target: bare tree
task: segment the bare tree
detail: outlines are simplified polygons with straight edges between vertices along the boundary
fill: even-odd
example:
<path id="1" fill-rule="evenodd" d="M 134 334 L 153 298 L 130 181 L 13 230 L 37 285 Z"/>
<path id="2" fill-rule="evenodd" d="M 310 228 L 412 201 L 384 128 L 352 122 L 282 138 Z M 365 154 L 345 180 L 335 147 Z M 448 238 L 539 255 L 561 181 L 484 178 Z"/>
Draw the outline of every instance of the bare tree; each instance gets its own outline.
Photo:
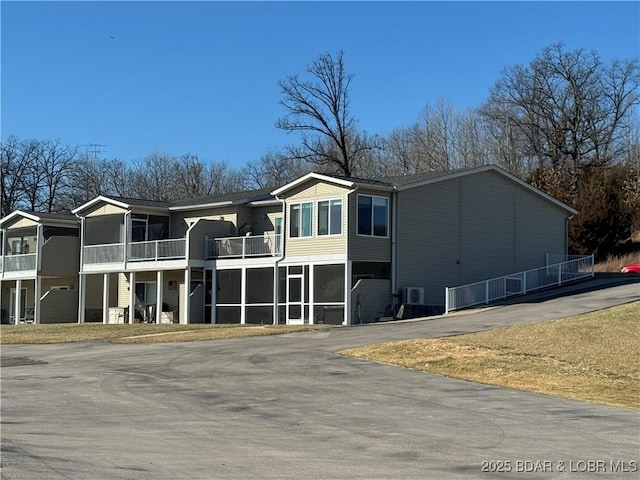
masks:
<path id="1" fill-rule="evenodd" d="M 275 151 L 264 154 L 258 161 L 248 163 L 242 171 L 244 176 L 249 182 L 250 188 L 276 188 L 286 184 L 312 171 L 313 164 L 298 158 L 291 158 L 284 152 Z"/>
<path id="2" fill-rule="evenodd" d="M 342 50 L 335 57 L 328 53 L 320 55 L 305 69 L 311 80 L 303 80 L 297 75 L 293 75 L 278 83 L 282 94 L 281 104 L 288 112 L 275 123 L 277 127 L 289 132 L 301 132 L 301 145 L 290 149 L 289 153 L 292 158 L 301 159 L 320 165 L 329 166 L 349 178 L 357 171 L 357 161 L 363 153 L 374 148 L 367 136 L 356 129 L 356 120 L 351 114 L 349 100 L 349 89 L 353 75 L 346 73 Z"/>
<path id="3" fill-rule="evenodd" d="M 42 179 L 40 191 L 41 195 L 39 210 L 47 212 L 60 211 L 68 211 L 70 206 L 65 204 L 59 200 L 65 197 L 70 186 L 70 175 L 77 159 L 77 147 L 70 146 L 61 144 L 59 140 L 43 142 L 41 145 L 38 164 L 42 175 Z"/>
<path id="4" fill-rule="evenodd" d="M 507 68 L 502 77 L 493 87 L 489 98 L 483 109 L 483 114 L 495 126 L 494 130 L 503 129 L 508 134 L 519 157 L 539 166 L 550 165 L 564 173 L 566 186 L 575 193 L 578 187 L 578 177 L 583 169 L 606 166 L 616 159 L 616 147 L 633 109 L 639 100 L 640 76 L 637 59 L 616 61 L 609 65 L 604 65 L 596 52 L 588 53 L 581 49 L 567 52 L 561 43 L 546 47 L 527 67 L 519 66 Z"/>
<path id="5" fill-rule="evenodd" d="M 165 153 L 155 152 L 135 162 L 128 172 L 128 177 L 124 181 L 133 188 L 121 192 L 126 196 L 134 198 L 162 201 L 169 201 L 180 197 L 176 190 L 176 183 L 173 177 L 175 170 L 175 158 Z"/>
<path id="6" fill-rule="evenodd" d="M 23 178 L 33 162 L 33 152 L 37 145 L 35 141 L 30 140 L 26 141 L 22 140 L 13 135 L 7 138 L 0 146 L 0 163 L 1 185 L 2 190 L 0 196 L 2 216 L 6 216 L 14 210 L 21 207 L 26 197 L 23 186 Z"/>

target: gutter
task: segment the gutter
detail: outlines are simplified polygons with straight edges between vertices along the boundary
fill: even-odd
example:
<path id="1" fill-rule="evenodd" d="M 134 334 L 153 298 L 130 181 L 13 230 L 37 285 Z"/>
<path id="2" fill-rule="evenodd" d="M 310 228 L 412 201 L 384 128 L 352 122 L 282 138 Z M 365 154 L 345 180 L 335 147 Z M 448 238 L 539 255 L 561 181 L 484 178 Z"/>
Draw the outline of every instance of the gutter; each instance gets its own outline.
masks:
<path id="1" fill-rule="evenodd" d="M 278 325 L 278 313 L 279 307 L 278 303 L 279 295 L 279 280 L 278 275 L 280 262 L 284 261 L 285 255 L 286 219 L 286 203 L 284 199 L 280 199 L 277 195 L 274 195 L 275 199 L 282 204 L 282 230 L 280 241 L 280 255 L 274 263 L 274 271 L 273 275 L 274 281 L 274 286 L 273 290 L 274 294 L 273 321 L 273 325 Z"/>
<path id="2" fill-rule="evenodd" d="M 395 304 L 397 288 L 397 222 L 398 200 L 398 190 L 394 188 L 391 199 L 392 199 L 391 220 L 391 281 L 392 312 L 392 317 L 395 321 Z"/>

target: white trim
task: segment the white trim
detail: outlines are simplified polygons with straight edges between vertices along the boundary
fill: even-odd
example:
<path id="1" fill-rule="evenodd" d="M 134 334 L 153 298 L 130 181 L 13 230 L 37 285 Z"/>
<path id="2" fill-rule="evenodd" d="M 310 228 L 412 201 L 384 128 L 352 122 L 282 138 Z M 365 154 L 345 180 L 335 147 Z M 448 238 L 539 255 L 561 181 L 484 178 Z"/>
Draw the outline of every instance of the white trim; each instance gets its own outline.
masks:
<path id="1" fill-rule="evenodd" d="M 279 195 L 284 192 L 313 179 L 347 187 L 353 187 L 354 183 L 355 182 L 342 179 L 340 179 L 320 174 L 312 172 L 301 177 L 272 191 L 271 194 L 275 196 Z"/>
<path id="2" fill-rule="evenodd" d="M 257 257 L 253 258 L 223 258 L 217 259 L 211 268 L 215 270 L 220 270 L 244 267 L 251 268 L 256 268 L 274 265 L 278 257 Z M 205 268 L 209 268 L 209 264 L 205 264 Z"/>
<path id="3" fill-rule="evenodd" d="M 104 273 L 103 276 L 103 324 L 109 324 L 109 301 L 110 279 L 110 273 Z"/>
<path id="4" fill-rule="evenodd" d="M 353 260 L 348 260 L 344 265 L 345 274 L 344 283 L 344 290 L 345 288 L 344 297 L 344 315 L 342 325 L 349 325 L 353 324 L 351 316 L 351 302 L 352 300 L 351 289 L 352 261 Z"/>
<path id="5" fill-rule="evenodd" d="M 215 202 L 203 204 L 199 204 L 183 206 L 174 206 L 168 207 L 169 212 L 170 211 L 199 210 L 214 208 L 226 206 L 231 206 L 235 203 L 231 201 L 223 201 L 221 202 Z"/>
<path id="6" fill-rule="evenodd" d="M 320 239 L 324 238 L 339 237 L 344 235 L 344 231 L 345 205 L 345 197 L 333 197 L 331 198 L 324 198 L 315 200 L 316 213 L 315 218 L 315 227 L 314 229 L 315 237 Z M 341 232 L 338 234 L 333 234 L 329 233 L 325 234 L 319 234 L 319 203 L 323 202 L 327 202 L 329 204 L 328 219 L 328 223 L 327 227 L 330 231 L 331 221 L 331 201 L 341 201 L 340 226 Z"/>
<path id="7" fill-rule="evenodd" d="M 40 222 L 41 218 L 29 213 L 18 210 L 15 210 L 0 220 L 0 225 L 2 225 L 8 222 L 14 218 L 14 217 L 21 216 L 35 222 Z"/>
<path id="8" fill-rule="evenodd" d="M 77 215 L 77 213 L 90 207 L 100 202 L 104 202 L 120 207 L 124 209 L 130 209 L 131 205 L 109 198 L 105 196 L 99 195 L 99 196 L 72 210 L 71 213 Z"/>
<path id="9" fill-rule="evenodd" d="M 346 253 L 341 253 L 339 254 L 313 255 L 303 256 L 289 256 L 279 263 L 280 266 L 285 266 L 303 264 L 316 264 L 339 263 L 343 263 L 348 260 Z"/>
<path id="10" fill-rule="evenodd" d="M 314 239 L 314 200 L 307 200 L 303 201 L 299 201 L 287 204 L 289 211 L 289 220 L 292 217 L 291 212 L 292 207 L 296 205 L 300 205 L 299 213 L 299 228 L 300 234 L 302 231 L 302 204 L 311 204 L 311 230 L 310 235 L 299 235 L 295 237 L 291 236 L 291 228 L 292 224 L 291 219 L 287 224 L 287 232 L 288 238 L 293 239 L 299 240 L 304 239 Z"/>
<path id="11" fill-rule="evenodd" d="M 280 205 L 280 201 L 276 199 L 269 199 L 267 200 L 261 200 L 248 202 L 248 205 L 255 206 L 275 206 Z"/>

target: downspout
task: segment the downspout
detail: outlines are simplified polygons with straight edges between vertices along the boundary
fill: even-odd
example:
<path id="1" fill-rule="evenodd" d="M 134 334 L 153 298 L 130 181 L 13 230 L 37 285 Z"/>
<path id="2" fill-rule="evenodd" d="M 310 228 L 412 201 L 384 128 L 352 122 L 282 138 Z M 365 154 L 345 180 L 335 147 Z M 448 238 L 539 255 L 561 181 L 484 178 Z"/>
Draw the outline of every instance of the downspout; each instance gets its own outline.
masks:
<path id="1" fill-rule="evenodd" d="M 44 241 L 43 226 L 40 222 L 37 227 L 36 269 L 34 281 L 34 323 L 39 324 L 41 315 L 40 305 L 41 299 L 41 279 L 40 275 L 42 267 L 42 252 Z"/>
<path id="2" fill-rule="evenodd" d="M 85 228 L 85 217 L 77 214 L 76 215 L 80 220 L 80 257 L 78 285 L 78 323 L 85 323 L 85 297 L 86 293 L 85 276 L 83 273 L 84 261 Z"/>
<path id="3" fill-rule="evenodd" d="M 397 287 L 397 229 L 398 193 L 395 186 L 392 195 L 391 242 L 390 249 L 391 247 L 391 295 L 392 301 L 391 312 L 393 320 L 395 320 L 396 312 L 395 308 Z"/>
<path id="4" fill-rule="evenodd" d="M 190 246 L 190 236 L 191 232 L 196 226 L 200 219 L 197 219 L 189 225 L 185 235 L 185 264 L 186 262 L 185 272 L 184 303 L 183 308 L 184 316 L 184 321 L 186 324 L 190 324 L 191 308 L 190 301 L 191 303 L 191 285 Z M 204 310 L 204 303 L 202 306 Z"/>
<path id="5" fill-rule="evenodd" d="M 2 268 L 0 268 L 0 279 L 4 278 L 5 263 L 4 262 L 6 254 L 6 245 L 7 241 L 6 234 L 6 229 L 2 229 L 1 231 L 0 229 L 0 241 L 1 239 L 2 243 L 0 246 L 0 250 L 2 263 L 0 265 L 2 265 Z"/>
<path id="6" fill-rule="evenodd" d="M 279 282 L 278 274 L 280 262 L 284 260 L 285 253 L 286 221 L 286 203 L 284 199 L 280 199 L 276 194 L 275 198 L 282 203 L 282 229 L 280 242 L 280 256 L 276 260 L 274 264 L 274 272 L 273 276 L 274 280 L 274 296 L 273 319 L 273 324 L 278 325 L 278 316 Z M 277 238 L 275 242 L 279 242 Z"/>
<path id="7" fill-rule="evenodd" d="M 132 228 L 131 221 L 131 212 L 129 209 L 124 215 L 124 251 L 123 253 L 124 267 L 126 270 L 127 265 L 130 255 L 131 233 Z"/>
<path id="8" fill-rule="evenodd" d="M 358 190 L 358 186 L 356 185 L 352 189 L 348 191 L 346 195 L 347 201 L 347 212 L 346 216 L 347 220 L 347 230 L 345 234 L 345 251 L 346 255 L 345 268 L 345 317 L 343 320 L 343 325 L 352 325 L 351 303 L 352 289 L 353 289 L 352 282 L 353 275 L 352 274 L 351 261 L 352 263 L 349 247 L 349 238 L 350 234 L 349 227 L 349 203 L 351 195 Z M 357 209 L 357 202 L 356 204 L 356 211 Z"/>

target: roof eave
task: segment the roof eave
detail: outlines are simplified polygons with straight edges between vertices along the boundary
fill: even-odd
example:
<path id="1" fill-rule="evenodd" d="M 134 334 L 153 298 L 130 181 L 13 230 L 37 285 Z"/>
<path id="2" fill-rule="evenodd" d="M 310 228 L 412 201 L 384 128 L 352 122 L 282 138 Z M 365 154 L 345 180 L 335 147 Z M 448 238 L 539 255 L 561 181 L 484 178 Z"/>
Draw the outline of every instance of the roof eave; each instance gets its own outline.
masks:
<path id="1" fill-rule="evenodd" d="M 74 215 L 78 215 L 78 213 L 100 202 L 105 202 L 125 209 L 129 209 L 132 207 L 129 204 L 115 200 L 105 196 L 99 195 L 101 196 L 96 197 L 88 202 L 76 208 L 71 211 Z"/>
<path id="2" fill-rule="evenodd" d="M 25 212 L 19 210 L 15 210 L 8 215 L 1 219 L 0 220 L 0 225 L 3 225 L 14 219 L 15 217 L 20 216 L 31 220 L 36 222 L 40 222 L 41 218 L 35 215 Z"/>
<path id="3" fill-rule="evenodd" d="M 227 206 L 231 206 L 235 203 L 231 201 L 224 201 L 222 202 L 215 202 L 203 204 L 199 204 L 169 207 L 169 211 L 179 211 L 198 210 L 202 210 L 211 208 L 215 208 Z"/>
<path id="4" fill-rule="evenodd" d="M 312 172 L 301 177 L 272 191 L 271 194 L 275 196 L 281 195 L 283 193 L 312 179 L 323 181 L 335 184 L 349 188 L 353 188 L 354 182 L 352 181 L 346 180 Z"/>

